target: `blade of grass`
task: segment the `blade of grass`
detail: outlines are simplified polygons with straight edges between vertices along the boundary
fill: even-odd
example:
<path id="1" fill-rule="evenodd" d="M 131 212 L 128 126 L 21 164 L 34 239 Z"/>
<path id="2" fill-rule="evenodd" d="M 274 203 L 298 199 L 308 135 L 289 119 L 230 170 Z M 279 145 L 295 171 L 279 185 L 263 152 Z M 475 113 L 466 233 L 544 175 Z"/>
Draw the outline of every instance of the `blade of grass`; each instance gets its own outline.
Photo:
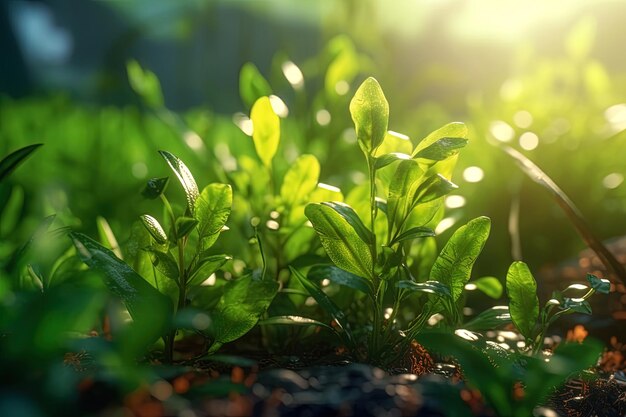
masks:
<path id="1" fill-rule="evenodd" d="M 594 251 L 610 273 L 620 280 L 622 283 L 626 284 L 626 269 L 594 234 L 581 213 L 574 203 L 556 183 L 532 161 L 527 157 L 518 151 L 506 145 L 502 145 L 501 149 L 515 160 L 520 168 L 529 178 L 549 191 L 566 214 L 581 237 L 590 249 Z"/>

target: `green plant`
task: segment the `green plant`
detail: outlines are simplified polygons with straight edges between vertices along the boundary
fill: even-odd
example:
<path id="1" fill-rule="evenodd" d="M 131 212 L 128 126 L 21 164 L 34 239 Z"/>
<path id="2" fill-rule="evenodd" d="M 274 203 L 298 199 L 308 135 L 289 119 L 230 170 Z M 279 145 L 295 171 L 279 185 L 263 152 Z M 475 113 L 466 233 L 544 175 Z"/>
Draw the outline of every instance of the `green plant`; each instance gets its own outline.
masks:
<path id="1" fill-rule="evenodd" d="M 431 315 L 441 312 L 452 326 L 460 322 L 457 302 L 470 276 L 472 266 L 489 233 L 490 221 L 486 218 L 477 218 L 457 230 L 436 258 L 428 276 L 414 277 L 409 266 L 416 263 L 408 255 L 414 240 L 435 235 L 432 228 L 442 217 L 443 197 L 456 187 L 449 179 L 459 151 L 467 142 L 465 126 L 459 123 L 449 124 L 429 135 L 414 148 L 408 141 L 387 130 L 389 110 L 385 96 L 376 80 L 369 78 L 360 86 L 350 104 L 350 109 L 356 130 L 358 144 L 365 156 L 368 169 L 367 201 L 354 208 L 344 203 L 335 202 L 309 203 L 304 212 L 318 235 L 325 252 L 335 266 L 313 267 L 306 276 L 293 267 L 292 272 L 321 307 L 332 316 L 342 339 L 355 355 L 378 364 L 389 364 L 403 355 L 414 338 L 425 327 Z M 316 283 L 321 277 L 357 291 L 353 298 L 360 302 L 353 313 L 363 318 L 360 327 L 352 331 L 348 316 Z M 399 313 L 404 303 L 413 293 L 423 299 L 411 301 L 411 317 L 407 320 Z M 367 340 L 367 349 L 359 347 L 363 339 Z M 387 195 L 385 200 L 379 194 Z"/>
<path id="2" fill-rule="evenodd" d="M 101 244 L 80 233 L 70 233 L 83 261 L 92 268 L 101 272 L 108 287 L 123 300 L 131 316 L 146 333 L 146 341 L 151 342 L 162 336 L 165 345 L 164 358 L 171 363 L 174 357 L 174 344 L 178 327 L 189 328 L 209 339 L 208 353 L 214 352 L 224 344 L 240 337 L 251 329 L 272 301 L 278 287 L 275 281 L 254 278 L 250 275 L 231 280 L 217 280 L 213 274 L 231 258 L 226 255 L 213 253 L 211 249 L 226 225 L 232 202 L 231 186 L 217 183 L 209 184 L 200 192 L 191 172 L 180 159 L 168 152 L 160 151 L 163 157 L 181 184 L 186 198 L 186 204 L 179 215 L 164 194 L 168 182 L 167 178 L 156 178 L 149 180 L 143 194 L 148 199 L 162 199 L 165 209 L 165 227 L 154 217 L 147 215 L 140 216 L 145 230 L 134 228 L 126 249 L 129 260 L 134 269 Z M 215 278 L 213 284 L 204 284 L 211 277 Z"/>
<path id="3" fill-rule="evenodd" d="M 595 364 L 602 350 L 602 344 L 588 340 L 584 344 L 570 343 L 560 345 L 551 356 L 546 358 L 535 356 L 522 356 L 510 353 L 494 343 L 481 339 L 469 341 L 452 334 L 436 333 L 425 333 L 418 336 L 418 341 L 431 351 L 442 357 L 453 357 L 458 363 L 468 383 L 479 390 L 486 403 L 492 407 L 498 417 L 525 417 L 533 415 L 533 410 L 544 402 L 555 389 L 571 377 L 576 376 Z M 450 416 L 455 411 L 461 415 L 469 410 L 450 410 Z"/>
<path id="4" fill-rule="evenodd" d="M 509 299 L 509 310 L 512 322 L 525 339 L 526 349 L 531 355 L 537 355 L 543 347 L 545 337 L 550 325 L 562 316 L 574 313 L 591 314 L 591 307 L 587 301 L 596 291 L 607 295 L 610 290 L 610 284 L 608 280 L 599 278 L 591 274 L 586 275 L 590 286 L 579 284 L 572 284 L 562 291 L 554 291 L 550 300 L 545 303 L 544 307 L 540 309 L 537 294 L 537 283 L 525 262 L 518 261 L 513 263 L 509 268 L 506 279 L 506 288 Z M 565 293 L 578 292 L 579 297 L 566 297 Z"/>

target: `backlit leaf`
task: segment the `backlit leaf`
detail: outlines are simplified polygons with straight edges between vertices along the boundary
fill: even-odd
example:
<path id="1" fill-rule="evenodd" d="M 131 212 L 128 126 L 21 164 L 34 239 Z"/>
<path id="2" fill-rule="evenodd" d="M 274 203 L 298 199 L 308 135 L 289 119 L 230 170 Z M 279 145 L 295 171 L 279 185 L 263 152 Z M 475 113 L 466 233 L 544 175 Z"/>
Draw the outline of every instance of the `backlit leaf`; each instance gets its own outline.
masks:
<path id="1" fill-rule="evenodd" d="M 194 214 L 194 208 L 195 202 L 198 197 L 199 193 L 198 187 L 191 173 L 184 163 L 178 158 L 172 154 L 166 151 L 159 151 L 160 154 L 166 161 L 179 180 L 184 190 L 187 199 L 187 203 L 190 213 Z"/>
<path id="2" fill-rule="evenodd" d="M 289 168 L 285 175 L 280 192 L 281 197 L 286 205 L 290 207 L 305 200 L 306 197 L 316 189 L 318 182 L 320 171 L 320 166 L 316 157 L 312 155 L 305 155 L 300 156 Z"/>
<path id="3" fill-rule="evenodd" d="M 233 199 L 231 186 L 227 184 L 213 183 L 205 187 L 196 202 L 195 211 L 195 217 L 198 221 L 198 230 L 202 251 L 210 248 L 216 241 L 230 214 Z"/>
<path id="4" fill-rule="evenodd" d="M 364 242 L 348 221 L 332 208 L 326 205 L 316 203 L 307 205 L 305 211 L 306 216 L 311 222 L 319 237 L 323 246 L 331 260 L 339 267 L 347 271 L 365 278 L 372 278 L 373 261 L 369 246 Z"/>
<path id="5" fill-rule="evenodd" d="M 256 152 L 263 163 L 267 167 L 271 167 L 271 162 L 277 151 L 280 139 L 280 122 L 279 118 L 274 111 L 270 102 L 269 98 L 264 96 L 258 99 L 252 107 L 250 117 L 253 124 L 253 140 Z"/>
<path id="6" fill-rule="evenodd" d="M 149 215 L 141 215 L 140 218 L 144 226 L 157 243 L 162 244 L 166 243 L 168 239 L 166 234 L 164 230 L 158 221 L 153 217 Z"/>
<path id="7" fill-rule="evenodd" d="M 216 307 L 211 314 L 214 343 L 211 347 L 210 352 L 215 350 L 225 343 L 238 339 L 254 327 L 259 319 L 266 311 L 278 291 L 278 282 L 271 280 L 254 280 L 250 274 L 228 282 L 224 285 L 224 292 Z"/>
<path id="8" fill-rule="evenodd" d="M 414 157 L 436 161 L 440 161 L 457 154 L 461 148 L 467 145 L 468 139 L 464 138 L 446 137 L 439 139 L 430 145 L 420 150 Z"/>
<path id="9" fill-rule="evenodd" d="M 465 225 L 456 230 L 444 247 L 435 262 L 431 270 L 430 278 L 442 282 L 450 287 L 454 301 L 458 300 L 464 288 L 470 277 L 473 265 L 481 251 L 489 235 L 491 222 L 489 218 L 485 217 L 480 217 L 470 221 Z"/>
<path id="10" fill-rule="evenodd" d="M 506 277 L 506 291 L 510 301 L 509 308 L 512 320 L 515 325 L 522 335 L 528 338 L 533 338 L 534 329 L 539 315 L 539 303 L 537 295 L 537 285 L 535 280 L 527 265 L 524 262 L 518 261 L 511 264 Z"/>
<path id="11" fill-rule="evenodd" d="M 357 134 L 357 139 L 361 147 L 366 151 L 371 152 L 377 148 L 382 142 L 387 131 L 389 114 L 389 108 L 388 103 L 379 84 L 374 78 L 370 77 L 363 82 L 356 92 L 349 106 L 352 119 L 354 123 Z"/>

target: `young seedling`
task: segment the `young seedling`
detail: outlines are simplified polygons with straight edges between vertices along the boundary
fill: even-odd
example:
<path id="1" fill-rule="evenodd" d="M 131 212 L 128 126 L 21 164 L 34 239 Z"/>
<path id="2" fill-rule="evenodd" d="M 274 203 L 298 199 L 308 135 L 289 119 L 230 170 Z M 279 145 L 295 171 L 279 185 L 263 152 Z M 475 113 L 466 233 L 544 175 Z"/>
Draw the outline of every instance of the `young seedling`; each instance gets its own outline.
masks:
<path id="1" fill-rule="evenodd" d="M 526 351 L 532 355 L 537 355 L 543 347 L 545 335 L 551 324 L 564 315 L 575 313 L 591 314 L 591 308 L 587 300 L 596 292 L 608 294 L 610 289 L 610 284 L 608 280 L 599 278 L 591 274 L 586 275 L 589 285 L 573 284 L 562 291 L 556 291 L 552 294 L 552 298 L 545 303 L 544 307 L 540 309 L 536 281 L 525 262 L 517 261 L 510 266 L 506 279 L 506 290 L 510 301 L 509 308 L 511 319 L 515 326 L 525 339 Z M 565 293 L 578 292 L 581 297 L 566 297 Z"/>
<path id="2" fill-rule="evenodd" d="M 408 253 L 413 240 L 434 236 L 432 228 L 442 217 L 444 195 L 458 187 L 449 180 L 459 151 L 467 142 L 467 129 L 460 123 L 449 124 L 427 136 L 415 147 L 404 144 L 403 153 L 394 148 L 395 134 L 388 132 L 389 105 L 376 79 L 369 78 L 360 86 L 350 104 L 350 110 L 355 126 L 358 144 L 365 157 L 369 182 L 369 204 L 365 214 L 346 204 L 337 202 L 312 203 L 306 206 L 305 213 L 316 232 L 327 255 L 334 265 L 311 269 L 307 277 L 292 267 L 292 274 L 298 278 L 313 298 L 333 317 L 344 342 L 358 357 L 361 350 L 356 333 L 366 334 L 367 341 L 365 359 L 384 366 L 402 356 L 415 336 L 425 327 L 429 318 L 436 313 L 442 313 L 451 324 L 459 323 L 457 302 L 469 278 L 474 261 L 479 254 L 489 233 L 490 221 L 484 217 L 475 219 L 457 230 L 436 260 L 429 276 L 415 277 L 411 271 Z M 366 298 L 359 315 L 370 316 L 369 323 L 353 333 L 345 313 L 314 283 L 321 277 L 363 293 Z M 415 292 L 426 297 L 413 311 L 413 318 L 405 322 L 398 314 L 404 301 Z M 386 199 L 380 198 L 381 190 Z"/>
<path id="3" fill-rule="evenodd" d="M 279 285 L 269 280 L 255 280 L 250 275 L 229 281 L 218 287 L 219 291 L 206 293 L 212 288 L 201 285 L 231 258 L 227 255 L 213 253 L 211 249 L 226 226 L 232 203 L 232 191 L 229 185 L 216 183 L 210 184 L 200 191 L 192 174 L 181 160 L 169 152 L 159 151 L 181 184 L 186 198 L 185 211 L 177 214 L 164 194 L 168 182 L 167 178 L 156 178 L 149 180 L 143 192 L 144 197 L 151 199 L 160 198 L 164 204 L 166 216 L 165 228 L 155 217 L 146 214 L 141 216 L 141 220 L 150 237 L 148 241 L 130 238 L 134 244 L 145 243 L 142 247 L 144 253 L 135 253 L 132 260 L 142 272 L 142 277 L 111 251 L 84 235 L 77 233 L 70 234 L 83 260 L 92 268 L 102 271 L 109 288 L 124 301 L 133 319 L 154 330 L 149 333 L 155 338 L 161 336 L 165 342 L 164 360 L 171 362 L 174 356 L 174 343 L 179 325 L 188 316 L 191 329 L 204 335 L 210 339 L 209 354 L 215 351 L 223 344 L 239 338 L 253 327 L 272 301 Z M 141 256 L 148 252 L 153 269 L 149 271 L 141 269 Z M 193 300 L 197 311 L 192 310 L 190 315 L 185 313 Z M 207 300 L 213 293 L 217 297 L 206 305 Z"/>

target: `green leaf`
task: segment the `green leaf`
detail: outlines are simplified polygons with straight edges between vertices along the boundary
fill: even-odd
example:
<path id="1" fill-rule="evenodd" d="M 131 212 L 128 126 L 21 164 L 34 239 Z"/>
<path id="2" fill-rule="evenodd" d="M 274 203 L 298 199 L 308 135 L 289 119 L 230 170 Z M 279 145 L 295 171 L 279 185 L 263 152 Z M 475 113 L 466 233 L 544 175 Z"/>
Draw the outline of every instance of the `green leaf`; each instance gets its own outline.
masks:
<path id="1" fill-rule="evenodd" d="M 151 260 L 154 267 L 160 272 L 167 277 L 173 280 L 178 284 L 179 274 L 179 268 L 177 263 L 175 259 L 172 254 L 168 252 L 166 253 L 156 250 L 149 250 L 152 256 Z"/>
<path id="2" fill-rule="evenodd" d="M 511 317 L 508 306 L 494 306 L 480 313 L 470 321 L 463 325 L 464 328 L 468 330 L 477 331 L 492 330 L 505 325 L 511 323 Z"/>
<path id="3" fill-rule="evenodd" d="M 307 205 L 305 209 L 305 214 L 312 224 L 317 233 L 326 252 L 332 261 L 339 267 L 347 271 L 365 278 L 372 278 L 373 261 L 369 246 L 363 240 L 355 230 L 353 226 L 340 214 L 330 206 L 316 203 Z"/>
<path id="4" fill-rule="evenodd" d="M 403 160 L 407 160 L 411 159 L 411 156 L 407 154 L 396 152 L 388 153 L 375 158 L 375 167 L 377 170 L 382 168 L 394 162 Z"/>
<path id="5" fill-rule="evenodd" d="M 413 227 L 407 230 L 399 235 L 390 242 L 389 243 L 389 247 L 397 243 L 418 238 L 431 237 L 435 237 L 435 232 L 431 228 L 418 226 L 419 227 Z"/>
<path id="6" fill-rule="evenodd" d="M 361 147 L 367 152 L 371 153 L 382 143 L 387 131 L 389 114 L 389 108 L 388 103 L 379 84 L 374 78 L 370 77 L 363 82 L 356 92 L 350 103 L 349 109 L 356 129 L 357 139 Z"/>
<path id="7" fill-rule="evenodd" d="M 592 314 L 592 310 L 590 304 L 585 300 L 581 298 L 573 298 L 565 297 L 561 306 L 564 309 L 569 310 L 573 313 L 580 313 L 590 315 Z"/>
<path id="8" fill-rule="evenodd" d="M 602 279 L 592 274 L 587 274 L 587 279 L 593 289 L 603 294 L 610 294 L 610 281 L 606 279 Z"/>
<path id="9" fill-rule="evenodd" d="M 165 190 L 169 181 L 169 177 L 163 177 L 161 178 L 153 178 L 147 181 L 145 188 L 143 189 L 141 193 L 144 198 L 151 199 L 155 199 L 159 197 Z"/>
<path id="10" fill-rule="evenodd" d="M 291 315 L 285 315 L 281 316 L 275 316 L 262 320 L 257 323 L 260 325 L 285 325 L 308 326 L 318 326 L 326 328 L 334 332 L 334 329 L 329 325 L 325 323 L 312 319 L 304 317 Z"/>
<path id="11" fill-rule="evenodd" d="M 512 263 L 508 271 L 506 279 L 506 289 L 510 302 L 509 307 L 512 320 L 515 325 L 522 335 L 528 339 L 534 337 L 534 330 L 539 314 L 539 303 L 537 295 L 537 284 L 528 267 L 524 262 L 518 261 Z"/>
<path id="12" fill-rule="evenodd" d="M 24 161 L 37 149 L 44 144 L 34 144 L 19 149 L 8 155 L 0 161 L 0 183 L 7 177 Z"/>
<path id="13" fill-rule="evenodd" d="M 423 282 L 416 282 L 408 280 L 402 280 L 397 283 L 398 288 L 410 290 L 412 292 L 423 292 L 447 297 L 451 297 L 450 288 L 446 285 L 440 282 L 432 280 L 427 281 Z"/>
<path id="14" fill-rule="evenodd" d="M 418 158 L 427 159 L 433 161 L 441 161 L 457 154 L 461 148 L 467 145 L 468 139 L 464 138 L 446 137 L 439 139 L 430 145 L 420 150 L 413 158 Z"/>
<path id="15" fill-rule="evenodd" d="M 289 268 L 293 276 L 295 276 L 308 292 L 313 297 L 320 307 L 330 315 L 334 319 L 338 326 L 343 332 L 342 334 L 346 336 L 346 341 L 352 344 L 353 337 L 349 327 L 347 319 L 343 311 L 318 287 L 298 271 L 290 266 Z"/>
<path id="16" fill-rule="evenodd" d="M 273 158 L 277 151 L 280 139 L 280 122 L 279 118 L 274 111 L 268 97 L 261 97 L 252 106 L 250 118 L 253 124 L 253 140 L 256 152 L 263 163 L 266 167 L 270 167 Z"/>
<path id="17" fill-rule="evenodd" d="M 422 151 L 435 143 L 439 140 L 445 138 L 459 138 L 466 139 L 468 134 L 468 130 L 464 123 L 454 122 L 446 125 L 432 132 L 418 143 L 413 152 L 412 156 L 414 157 Z"/>
<path id="18" fill-rule="evenodd" d="M 233 197 L 231 186 L 227 184 L 213 183 L 205 187 L 196 202 L 195 211 L 195 217 L 198 221 L 198 230 L 200 242 L 202 250 L 206 250 L 214 244 L 230 215 Z"/>
<path id="19" fill-rule="evenodd" d="M 470 289 L 469 286 L 474 285 L 475 289 L 479 290 L 488 296 L 494 299 L 497 299 L 501 297 L 504 289 L 499 279 L 494 277 L 487 276 L 472 281 L 466 285 L 465 289 Z"/>
<path id="20" fill-rule="evenodd" d="M 446 195 L 450 192 L 458 188 L 458 186 L 450 181 L 440 174 L 438 174 L 428 178 L 417 190 L 413 199 L 413 206 L 430 202 L 438 198 Z"/>
<path id="21" fill-rule="evenodd" d="M 249 108 L 262 96 L 268 96 L 272 94 L 272 90 L 268 82 L 261 74 L 256 66 L 252 62 L 247 62 L 242 67 L 239 76 L 239 90 L 241 98 L 246 107 Z"/>
<path id="22" fill-rule="evenodd" d="M 298 203 L 305 201 L 306 197 L 316 189 L 318 182 L 320 171 L 320 166 L 316 157 L 312 155 L 304 155 L 300 156 L 289 168 L 285 175 L 280 191 L 281 198 L 289 208 Z"/>
<path id="23" fill-rule="evenodd" d="M 175 225 L 176 235 L 178 240 L 186 236 L 193 231 L 193 230 L 199 222 L 195 218 L 185 217 L 183 216 L 176 219 Z"/>
<path id="24" fill-rule="evenodd" d="M 155 339 L 163 333 L 173 313 L 173 305 L 169 298 L 163 295 L 146 281 L 124 262 L 115 256 L 113 252 L 83 234 L 72 232 L 70 236 L 76 247 L 79 256 L 90 268 L 101 273 L 107 286 L 111 292 L 123 300 L 131 315 L 135 321 L 150 328 L 154 331 L 153 335 Z"/>
<path id="25" fill-rule="evenodd" d="M 159 80 L 152 71 L 142 69 L 138 62 L 134 60 L 127 62 L 127 70 L 130 86 L 142 99 L 147 106 L 154 108 L 162 107 L 164 103 L 163 96 Z"/>
<path id="26" fill-rule="evenodd" d="M 322 205 L 330 207 L 345 219 L 365 243 L 370 244 L 374 242 L 374 235 L 364 224 L 354 209 L 347 204 L 339 202 L 321 202 Z"/>
<path id="27" fill-rule="evenodd" d="M 430 278 L 441 282 L 449 286 L 451 290 L 453 300 L 456 301 L 460 297 L 465 285 L 469 280 L 474 263 L 481 251 L 489 235 L 491 222 L 489 218 L 485 217 L 479 217 L 458 228 L 446 244 L 437 258 L 431 270 Z"/>
<path id="28" fill-rule="evenodd" d="M 191 173 L 184 163 L 178 158 L 172 154 L 166 151 L 159 151 L 159 153 L 166 161 L 179 180 L 184 190 L 187 200 L 187 205 L 189 210 L 193 215 L 195 202 L 199 194 L 198 187 Z"/>
<path id="29" fill-rule="evenodd" d="M 140 218 L 144 226 L 150 234 L 155 240 L 159 244 L 163 244 L 167 243 L 168 239 L 166 234 L 159 222 L 153 217 L 149 215 L 141 215 Z"/>
<path id="30" fill-rule="evenodd" d="M 414 200 L 414 196 L 417 189 L 426 179 L 424 171 L 415 160 L 406 160 L 399 163 L 389 185 L 389 191 L 387 201 L 387 214 L 389 225 L 389 230 L 394 230 L 394 226 L 399 227 L 407 216 Z"/>
<path id="31" fill-rule="evenodd" d="M 250 274 L 226 283 L 224 287 L 224 292 L 215 309 L 211 314 L 214 343 L 209 352 L 215 351 L 221 345 L 238 339 L 252 329 L 269 306 L 278 290 L 278 283 L 271 280 L 254 280 Z"/>
<path id="32" fill-rule="evenodd" d="M 226 263 L 227 261 L 232 259 L 232 257 L 224 254 L 219 254 L 217 255 L 212 255 L 201 258 L 191 274 L 187 284 L 191 286 L 201 284 Z"/>
<path id="33" fill-rule="evenodd" d="M 327 279 L 334 283 L 348 287 L 369 295 L 373 295 L 373 291 L 370 285 L 370 282 L 359 276 L 346 271 L 340 268 L 330 265 L 316 265 L 310 269 L 307 275 L 308 279 L 314 282 L 319 282 L 325 279 Z"/>

